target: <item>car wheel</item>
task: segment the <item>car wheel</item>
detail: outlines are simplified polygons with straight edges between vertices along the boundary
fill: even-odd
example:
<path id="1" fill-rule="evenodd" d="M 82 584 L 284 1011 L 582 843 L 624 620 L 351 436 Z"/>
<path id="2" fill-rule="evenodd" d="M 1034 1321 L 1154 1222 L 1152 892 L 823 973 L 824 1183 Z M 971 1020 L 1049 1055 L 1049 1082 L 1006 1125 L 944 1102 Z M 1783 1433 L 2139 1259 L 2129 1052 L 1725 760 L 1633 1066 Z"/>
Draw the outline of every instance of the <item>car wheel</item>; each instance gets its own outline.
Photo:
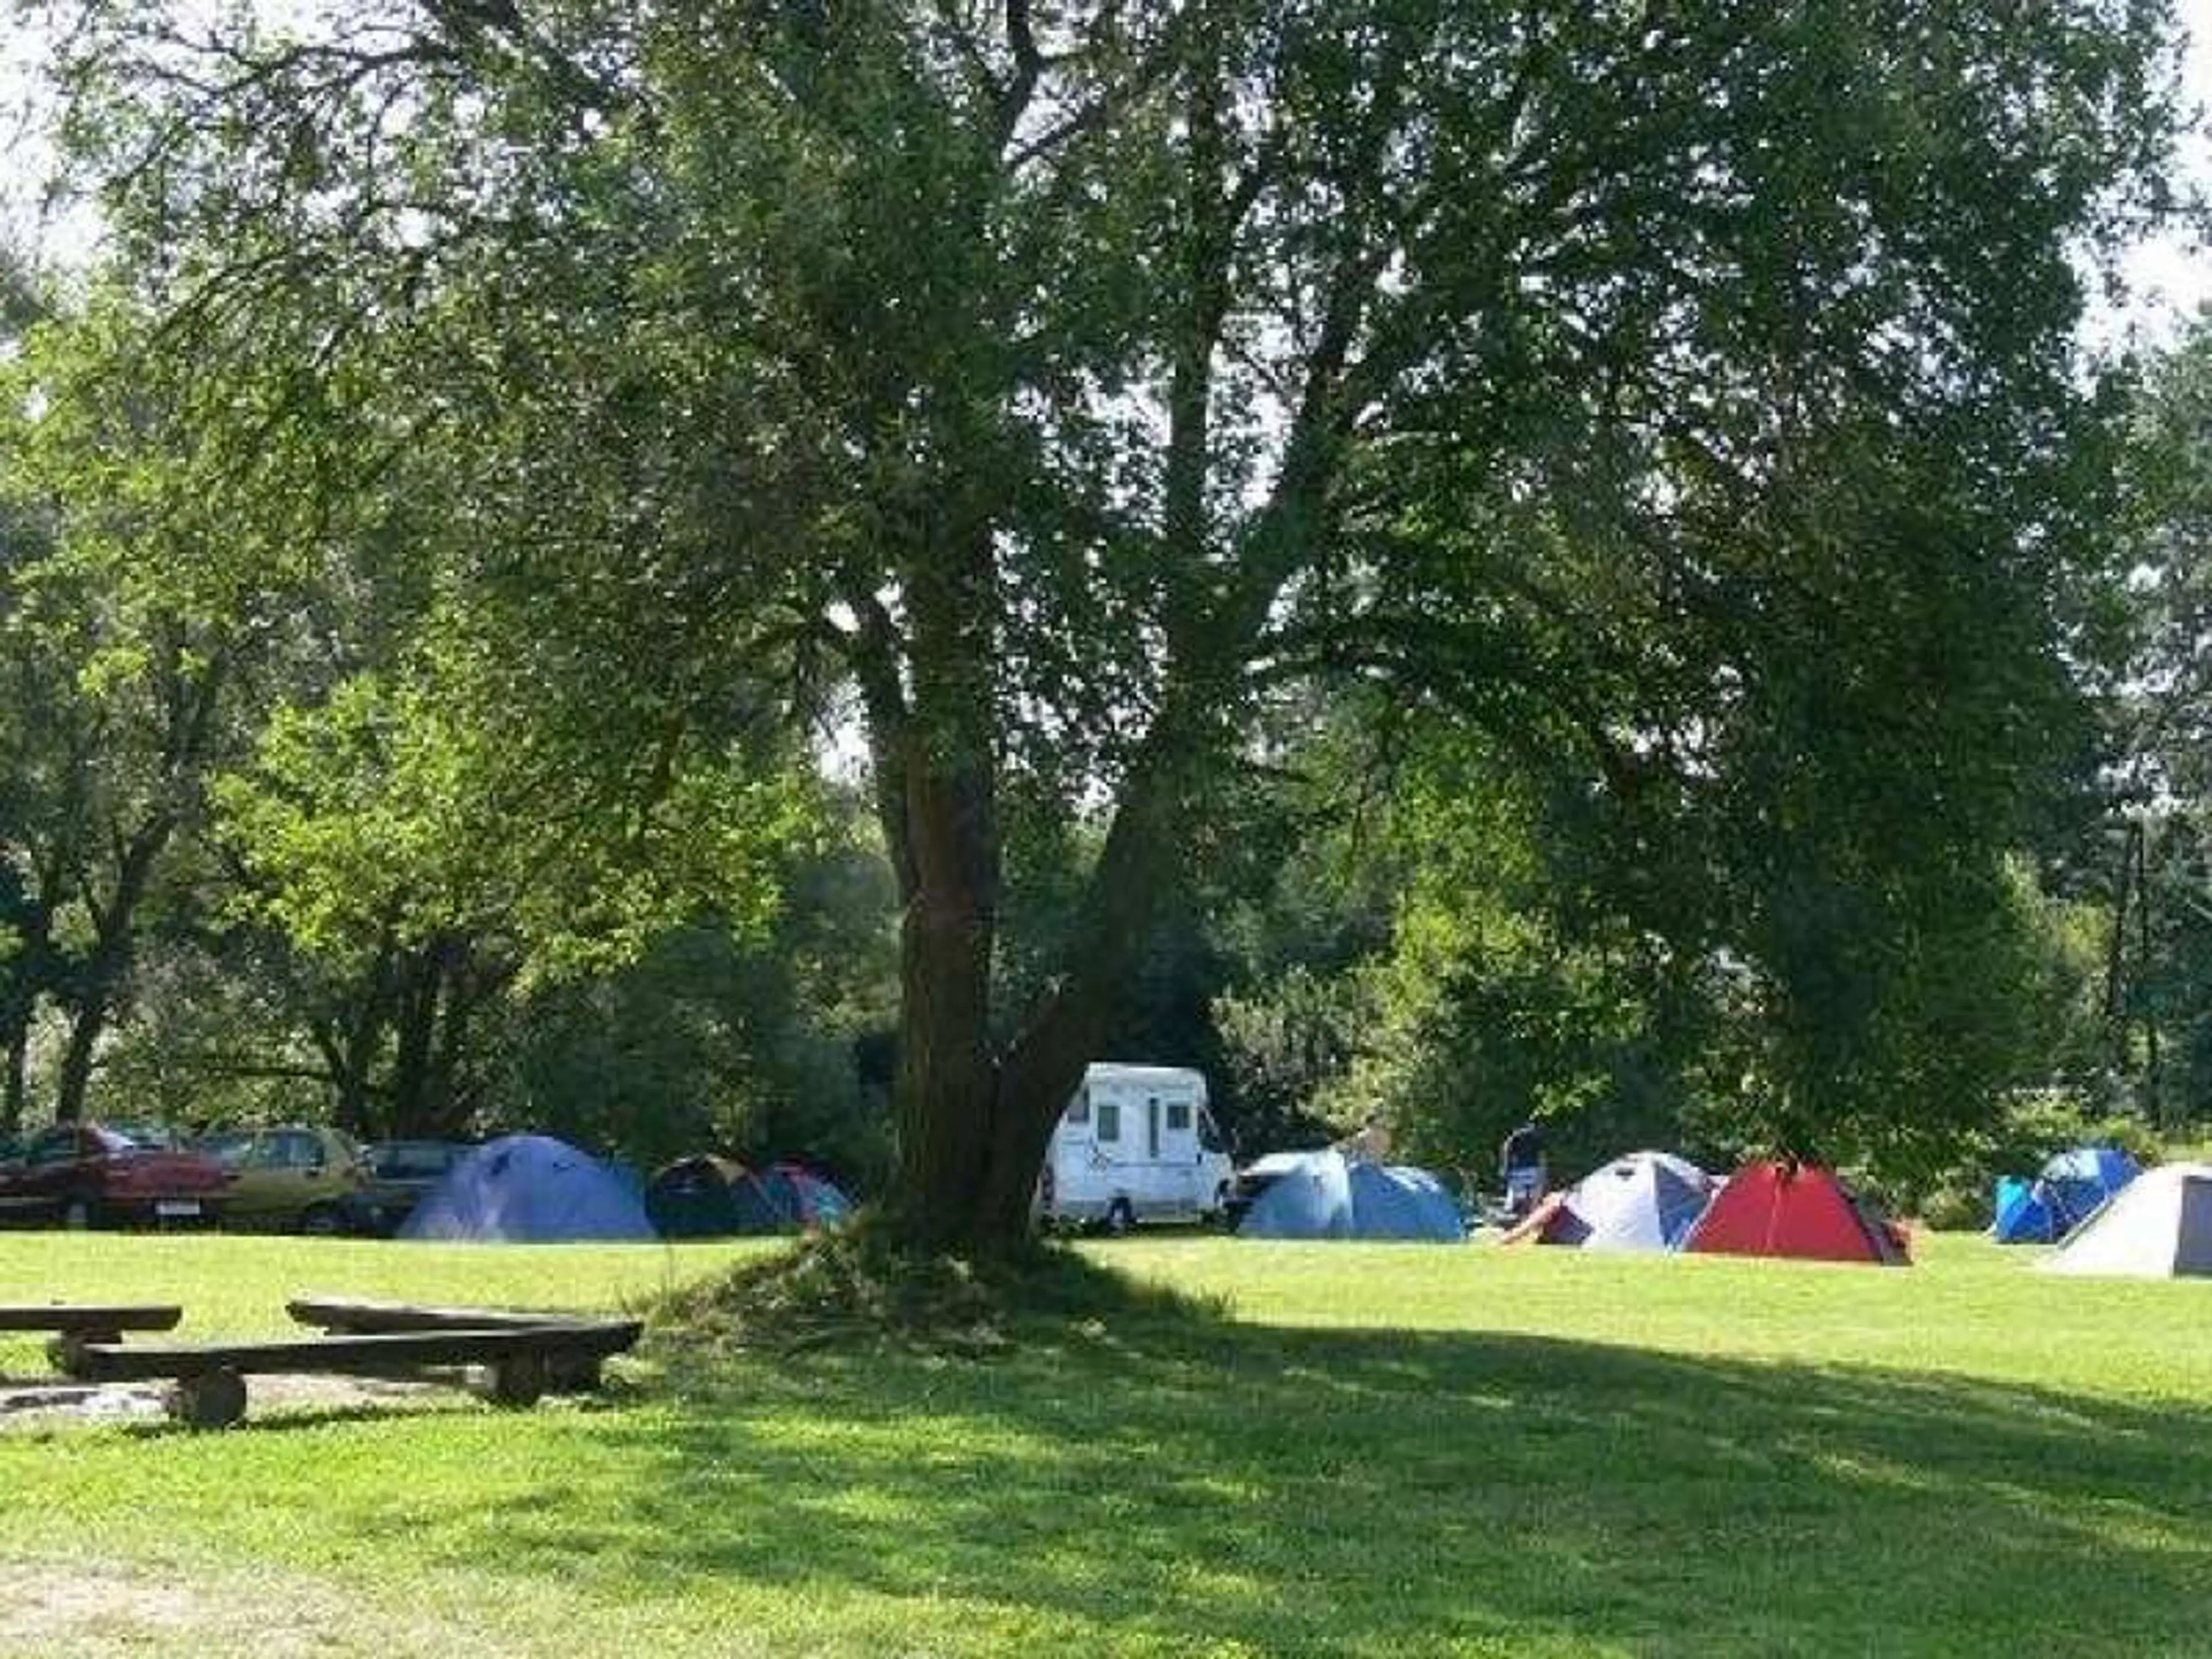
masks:
<path id="1" fill-rule="evenodd" d="M 1110 1203 L 1104 1218 L 1105 1228 L 1109 1234 L 1117 1237 L 1124 1236 L 1133 1231 L 1135 1224 L 1133 1209 L 1127 1199 L 1117 1197 Z"/>
<path id="2" fill-rule="evenodd" d="M 343 1231 L 343 1218 L 336 1207 L 327 1205 L 318 1205 L 307 1210 L 300 1219 L 300 1231 L 304 1235 L 316 1237 L 334 1237 Z"/>
<path id="3" fill-rule="evenodd" d="M 64 1206 L 61 1218 L 63 1226 L 69 1231 L 85 1231 L 91 1226 L 93 1213 L 90 1200 L 82 1197 L 70 1199 Z"/>

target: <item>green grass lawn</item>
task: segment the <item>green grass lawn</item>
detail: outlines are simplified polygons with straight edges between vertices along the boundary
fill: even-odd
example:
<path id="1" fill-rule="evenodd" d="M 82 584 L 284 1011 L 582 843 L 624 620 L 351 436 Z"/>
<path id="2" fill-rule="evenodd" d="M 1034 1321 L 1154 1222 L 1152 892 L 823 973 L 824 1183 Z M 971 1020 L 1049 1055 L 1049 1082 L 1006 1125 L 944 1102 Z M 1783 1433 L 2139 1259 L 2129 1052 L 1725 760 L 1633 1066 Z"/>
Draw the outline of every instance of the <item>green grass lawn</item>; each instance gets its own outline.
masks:
<path id="1" fill-rule="evenodd" d="M 1223 1312 L 1042 1327 L 993 1360 L 820 1352 L 799 1359 L 647 1353 L 610 1401 L 502 1414 L 458 1394 L 404 1409 L 264 1414 L 222 1436 L 121 1425 L 0 1432 L 0 1654 L 667 1656 L 1097 1653 L 1631 1655 L 2212 1654 L 2212 1282 L 2139 1285 L 2047 1277 L 1978 1240 L 1936 1237 L 1911 1271 L 1436 1248 L 1146 1240 L 1095 1246 L 1095 1258 L 1212 1299 Z M 253 1238 L 173 1239 L 0 1234 L 0 1299 L 177 1297 L 192 1335 L 282 1330 L 284 1297 L 306 1289 L 573 1307 L 628 1305 L 736 1257 L 741 1248 L 496 1249 Z M 0 1370 L 36 1370 L 36 1344 L 7 1341 Z"/>

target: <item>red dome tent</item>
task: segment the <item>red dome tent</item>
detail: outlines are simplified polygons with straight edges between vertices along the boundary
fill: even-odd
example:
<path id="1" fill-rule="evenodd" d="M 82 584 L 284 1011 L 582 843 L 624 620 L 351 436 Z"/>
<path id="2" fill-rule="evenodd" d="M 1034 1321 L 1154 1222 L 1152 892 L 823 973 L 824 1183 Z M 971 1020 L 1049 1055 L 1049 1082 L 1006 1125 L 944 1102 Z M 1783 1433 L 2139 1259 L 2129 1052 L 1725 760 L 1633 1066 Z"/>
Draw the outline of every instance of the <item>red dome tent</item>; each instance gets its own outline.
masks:
<path id="1" fill-rule="evenodd" d="M 1909 1265 L 1903 1233 L 1855 1200 L 1831 1171 L 1815 1165 L 1760 1161 L 1744 1166 L 1728 1180 L 1681 1246 L 1693 1252 L 1787 1256 L 1841 1261 Z"/>

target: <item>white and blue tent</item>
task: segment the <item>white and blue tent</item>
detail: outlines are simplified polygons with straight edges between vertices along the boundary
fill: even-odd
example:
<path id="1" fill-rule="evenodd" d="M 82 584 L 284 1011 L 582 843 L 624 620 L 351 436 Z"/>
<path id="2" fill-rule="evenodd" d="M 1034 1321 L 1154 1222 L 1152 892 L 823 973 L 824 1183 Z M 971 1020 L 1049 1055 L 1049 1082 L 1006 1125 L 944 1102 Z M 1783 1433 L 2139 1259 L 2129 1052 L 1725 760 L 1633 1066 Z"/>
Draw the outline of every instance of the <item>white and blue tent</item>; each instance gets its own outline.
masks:
<path id="1" fill-rule="evenodd" d="M 1565 1193 L 1563 1203 L 1541 1231 L 1543 1242 L 1599 1250 L 1663 1251 L 1677 1248 L 1710 1203 L 1717 1183 L 1697 1164 L 1668 1153 L 1646 1151 L 1623 1156 L 1590 1173 Z"/>

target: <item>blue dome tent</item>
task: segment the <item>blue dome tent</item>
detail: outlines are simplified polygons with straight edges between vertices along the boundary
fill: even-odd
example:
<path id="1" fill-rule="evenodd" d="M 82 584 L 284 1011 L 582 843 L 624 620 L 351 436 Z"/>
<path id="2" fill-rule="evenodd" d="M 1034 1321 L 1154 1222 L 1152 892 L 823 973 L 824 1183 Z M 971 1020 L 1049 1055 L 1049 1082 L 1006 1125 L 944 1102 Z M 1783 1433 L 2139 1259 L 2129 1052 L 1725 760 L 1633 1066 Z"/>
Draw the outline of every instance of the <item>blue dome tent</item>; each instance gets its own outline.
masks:
<path id="1" fill-rule="evenodd" d="M 455 1165 L 412 1212 L 398 1234 L 403 1238 L 519 1243 L 652 1240 L 658 1237 L 637 1194 L 610 1167 L 568 1144 L 545 1136 L 509 1135 L 481 1146 Z"/>
<path id="2" fill-rule="evenodd" d="M 2001 1243 L 2055 1242 L 2065 1237 L 2136 1178 L 2141 1168 L 2126 1152 L 2109 1146 L 2087 1146 L 2060 1152 L 2047 1161 L 2032 1184 L 2012 1176 L 1998 1182 L 1992 1236 Z"/>
<path id="3" fill-rule="evenodd" d="M 1253 1202 L 1238 1229 L 1239 1237 L 1305 1239 L 1351 1237 L 1352 1218 L 1348 1167 L 1341 1156 L 1334 1152 L 1270 1154 L 1255 1163 L 1249 1174 L 1267 1177 L 1268 1184 Z"/>
<path id="4" fill-rule="evenodd" d="M 1273 1177 L 1253 1203 L 1238 1230 L 1239 1237 L 1262 1238 L 1417 1239 L 1455 1242 L 1466 1238 L 1464 1224 L 1452 1197 L 1434 1176 L 1418 1169 L 1350 1161 L 1332 1151 L 1300 1154 L 1279 1154 L 1260 1160 L 1254 1170 Z"/>
<path id="5" fill-rule="evenodd" d="M 2051 1212 L 2037 1194 L 2038 1182 L 2027 1176 L 2007 1176 L 1997 1178 L 1991 1234 L 1998 1243 L 2047 1243 L 2054 1237 Z"/>
<path id="6" fill-rule="evenodd" d="M 2038 1178 L 2039 1195 L 2051 1212 L 2055 1236 L 2063 1237 L 2087 1218 L 2140 1174 L 2140 1166 L 2124 1152 L 2108 1146 L 2081 1147 L 2057 1154 L 2045 1164 Z"/>
<path id="7" fill-rule="evenodd" d="M 1464 1242 L 1468 1233 L 1456 1201 L 1435 1175 L 1416 1167 L 1357 1162 L 1348 1167 L 1348 1183 L 1352 1196 L 1352 1237 L 1358 1238 Z"/>

